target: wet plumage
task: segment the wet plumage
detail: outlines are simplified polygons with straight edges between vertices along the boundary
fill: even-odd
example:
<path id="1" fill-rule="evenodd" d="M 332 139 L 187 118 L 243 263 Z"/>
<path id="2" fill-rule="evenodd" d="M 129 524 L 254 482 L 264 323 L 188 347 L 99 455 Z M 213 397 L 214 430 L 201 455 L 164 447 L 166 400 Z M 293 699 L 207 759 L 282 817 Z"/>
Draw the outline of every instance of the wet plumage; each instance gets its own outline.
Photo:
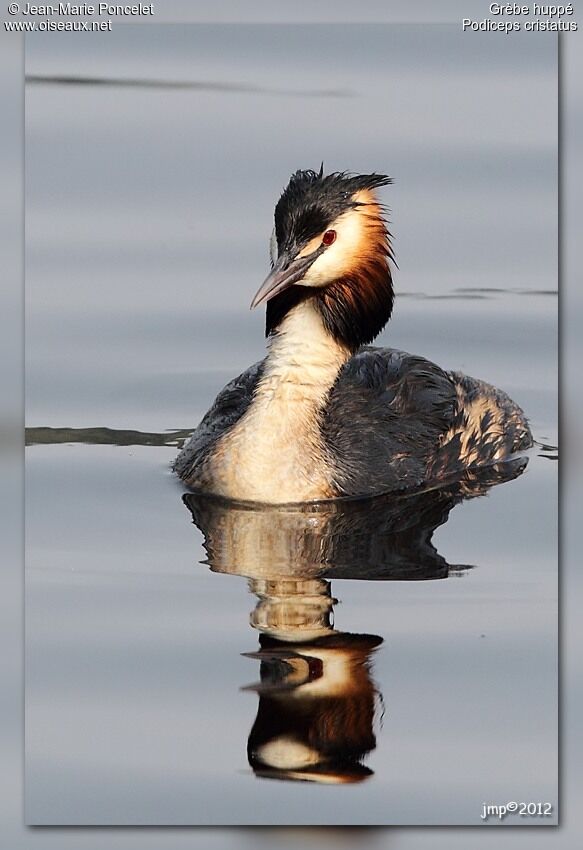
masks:
<path id="1" fill-rule="evenodd" d="M 382 175 L 325 175 L 321 172 L 296 172 L 276 206 L 272 271 L 253 300 L 253 306 L 266 302 L 267 356 L 225 387 L 175 462 L 175 470 L 190 487 L 240 500 L 280 503 L 408 490 L 447 479 L 469 468 L 497 462 L 531 446 L 532 438 L 523 412 L 505 393 L 471 377 L 444 371 L 426 359 L 393 349 L 367 347 L 389 320 L 393 308 L 392 255 L 384 212 L 374 190 L 390 181 Z"/>

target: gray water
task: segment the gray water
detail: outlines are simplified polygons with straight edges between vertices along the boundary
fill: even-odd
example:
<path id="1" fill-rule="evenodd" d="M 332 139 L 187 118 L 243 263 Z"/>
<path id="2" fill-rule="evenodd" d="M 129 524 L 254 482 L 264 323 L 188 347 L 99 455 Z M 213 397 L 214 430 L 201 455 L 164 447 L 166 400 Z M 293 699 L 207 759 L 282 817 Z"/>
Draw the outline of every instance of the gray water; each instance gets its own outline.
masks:
<path id="1" fill-rule="evenodd" d="M 555 823 L 557 811 L 557 718 L 556 291 L 556 41 L 537 37 L 469 37 L 450 26 L 210 26 L 119 26 L 106 40 L 80 34 L 27 37 L 26 150 L 26 395 L 28 435 L 26 474 L 26 818 L 33 824 L 479 824 L 484 803 L 551 802 L 552 818 L 507 818 L 505 823 Z M 296 585 L 261 585 L 274 577 L 251 533 L 242 552 L 237 513 L 205 515 L 197 528 L 169 467 L 181 435 L 196 424 L 224 382 L 263 355 L 263 316 L 247 307 L 267 268 L 273 204 L 292 170 L 317 166 L 324 159 L 326 169 L 386 170 L 396 181 L 382 196 L 390 206 L 398 265 L 394 318 L 377 342 L 411 351 L 502 386 L 528 413 L 537 445 L 523 474 L 445 512 L 432 537 L 436 551 L 422 570 L 395 570 L 357 549 L 347 562 L 305 571 L 303 563 L 276 564 Z M 273 635 L 290 619 L 326 632 L 341 673 L 351 668 L 364 706 L 375 706 L 362 763 L 367 773 L 354 780 L 355 763 L 336 765 L 319 776 L 263 775 L 247 759 L 247 740 L 282 673 L 258 629 Z M 297 542 L 297 517 L 278 517 L 276 540 Z M 320 517 L 317 532 L 339 549 L 330 525 Z M 255 540 L 263 540 L 271 517 L 256 516 Z"/>

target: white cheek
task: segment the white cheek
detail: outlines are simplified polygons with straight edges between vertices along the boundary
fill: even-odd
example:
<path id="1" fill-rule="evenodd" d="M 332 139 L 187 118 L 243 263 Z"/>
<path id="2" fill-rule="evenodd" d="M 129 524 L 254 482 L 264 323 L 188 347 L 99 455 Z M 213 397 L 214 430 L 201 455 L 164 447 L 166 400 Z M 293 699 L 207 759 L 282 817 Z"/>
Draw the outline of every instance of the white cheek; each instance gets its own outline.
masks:
<path id="1" fill-rule="evenodd" d="M 354 266 L 358 259 L 363 240 L 363 229 L 364 223 L 362 214 L 356 210 L 352 210 L 344 215 L 333 224 L 337 234 L 336 241 L 316 260 L 306 273 L 300 284 L 308 286 L 324 286 L 348 273 Z"/>
<path id="2" fill-rule="evenodd" d="M 323 286 L 335 279 L 341 277 L 344 264 L 342 261 L 342 252 L 338 253 L 335 245 L 329 247 L 312 265 L 308 270 L 302 280 L 297 283 L 308 286 Z"/>

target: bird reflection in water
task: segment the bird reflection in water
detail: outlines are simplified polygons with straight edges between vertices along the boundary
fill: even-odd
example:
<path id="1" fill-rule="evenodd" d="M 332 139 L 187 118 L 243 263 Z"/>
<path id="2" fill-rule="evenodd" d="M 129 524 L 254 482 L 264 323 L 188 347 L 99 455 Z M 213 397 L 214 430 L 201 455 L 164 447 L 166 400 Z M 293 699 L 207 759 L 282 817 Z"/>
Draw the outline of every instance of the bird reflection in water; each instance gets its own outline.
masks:
<path id="1" fill-rule="evenodd" d="M 516 478 L 526 467 L 527 459 L 519 458 L 465 475 L 447 486 L 407 495 L 265 507 L 246 503 L 237 503 L 205 494 L 187 493 L 182 497 L 203 537 L 207 563 L 213 571 L 246 577 L 258 601 L 250 617 L 251 624 L 260 634 L 258 651 L 244 654 L 260 661 L 260 681 L 245 688 L 259 694 L 258 712 L 248 739 L 248 760 L 256 776 L 340 784 L 362 781 L 373 773 L 363 760 L 375 747 L 375 718 L 383 701 L 372 675 L 372 653 L 383 642 L 380 636 L 342 632 L 334 627 L 332 579 L 400 581 L 435 580 L 468 571 L 469 565 L 450 565 L 431 542 L 435 529 L 446 522 L 452 508 L 463 500 L 485 494 L 491 486 Z"/>

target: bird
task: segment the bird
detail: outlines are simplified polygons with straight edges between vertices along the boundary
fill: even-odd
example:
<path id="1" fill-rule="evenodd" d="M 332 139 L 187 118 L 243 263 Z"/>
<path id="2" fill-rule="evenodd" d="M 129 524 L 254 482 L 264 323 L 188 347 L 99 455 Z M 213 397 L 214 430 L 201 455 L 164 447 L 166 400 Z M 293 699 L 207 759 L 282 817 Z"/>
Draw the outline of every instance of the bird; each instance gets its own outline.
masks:
<path id="1" fill-rule="evenodd" d="M 408 492 L 439 485 L 470 470 L 502 462 L 533 446 L 533 438 L 525 413 L 507 394 L 484 381 L 441 368 L 426 358 L 396 349 L 370 345 L 392 316 L 394 299 L 393 269 L 396 265 L 387 220 L 389 214 L 378 193 L 393 180 L 381 173 L 324 172 L 323 164 L 319 170 L 296 170 L 276 203 L 270 246 L 271 270 L 251 302 L 251 308 L 266 304 L 267 355 L 225 386 L 174 461 L 174 470 L 191 490 L 235 501 L 275 505 Z"/>

